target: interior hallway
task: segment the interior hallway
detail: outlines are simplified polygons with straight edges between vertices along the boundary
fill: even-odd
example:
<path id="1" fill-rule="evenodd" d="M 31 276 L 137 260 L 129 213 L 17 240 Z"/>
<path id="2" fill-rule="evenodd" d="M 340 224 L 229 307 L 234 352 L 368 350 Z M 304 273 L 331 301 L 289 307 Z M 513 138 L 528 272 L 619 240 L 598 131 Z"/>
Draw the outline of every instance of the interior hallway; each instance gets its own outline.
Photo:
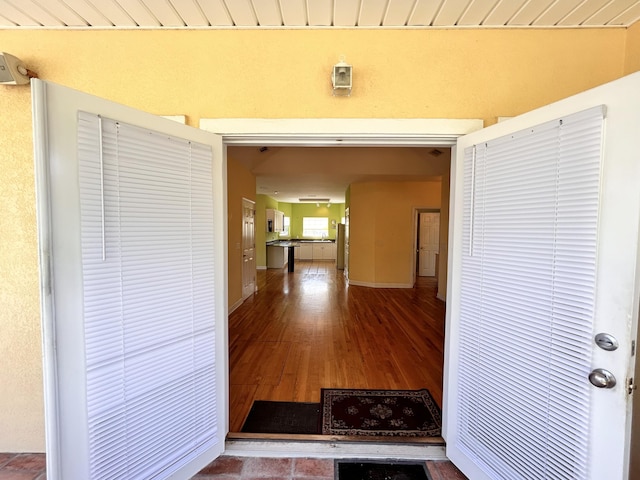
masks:
<path id="1" fill-rule="evenodd" d="M 337 270 L 334 262 L 297 262 L 293 274 L 285 269 L 258 270 L 258 292 L 244 302 L 229 318 L 230 394 L 230 432 L 239 432 L 254 400 L 320 402 L 320 388 L 418 389 L 427 387 L 438 404 L 442 404 L 442 382 L 445 304 L 437 299 L 435 277 L 419 277 L 415 289 L 378 289 L 346 285 L 342 270 Z"/>

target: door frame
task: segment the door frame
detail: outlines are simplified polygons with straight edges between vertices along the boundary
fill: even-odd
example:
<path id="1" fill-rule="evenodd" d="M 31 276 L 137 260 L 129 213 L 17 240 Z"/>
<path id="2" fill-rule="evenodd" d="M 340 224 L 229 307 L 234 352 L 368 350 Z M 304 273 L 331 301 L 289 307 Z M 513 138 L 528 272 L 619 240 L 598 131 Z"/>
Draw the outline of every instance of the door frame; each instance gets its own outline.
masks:
<path id="1" fill-rule="evenodd" d="M 204 130 L 221 135 L 225 146 L 292 146 L 305 147 L 338 146 L 385 147 L 438 147 L 451 148 L 453 160 L 458 137 L 482 129 L 485 123 L 480 119 L 291 119 L 232 118 L 223 119 L 202 118 L 199 127 Z M 229 439 L 226 443 L 225 453 L 247 456 L 300 457 L 309 456 L 330 457 L 335 456 L 336 444 L 328 450 L 326 443 L 321 441 L 285 442 L 261 441 L 258 449 L 254 440 Z M 384 446 L 368 443 L 339 444 L 340 455 L 346 458 L 360 458 L 383 459 L 389 456 L 389 445 Z M 410 445 L 398 445 L 393 447 L 395 457 L 420 460 L 445 460 L 444 447 L 436 446 L 426 448 L 422 446 L 416 449 Z M 440 214 L 445 209 L 441 205 Z"/>

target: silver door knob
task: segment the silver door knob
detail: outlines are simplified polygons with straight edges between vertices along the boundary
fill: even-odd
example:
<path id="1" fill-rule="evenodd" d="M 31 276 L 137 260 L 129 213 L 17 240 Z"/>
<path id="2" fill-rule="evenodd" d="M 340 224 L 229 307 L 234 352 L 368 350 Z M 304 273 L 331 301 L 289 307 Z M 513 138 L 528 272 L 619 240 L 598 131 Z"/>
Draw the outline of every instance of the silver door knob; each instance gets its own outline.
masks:
<path id="1" fill-rule="evenodd" d="M 614 375 L 609 371 L 605 369 L 599 368 L 593 370 L 589 375 L 589 381 L 595 386 L 599 388 L 613 388 L 616 384 L 616 380 Z"/>

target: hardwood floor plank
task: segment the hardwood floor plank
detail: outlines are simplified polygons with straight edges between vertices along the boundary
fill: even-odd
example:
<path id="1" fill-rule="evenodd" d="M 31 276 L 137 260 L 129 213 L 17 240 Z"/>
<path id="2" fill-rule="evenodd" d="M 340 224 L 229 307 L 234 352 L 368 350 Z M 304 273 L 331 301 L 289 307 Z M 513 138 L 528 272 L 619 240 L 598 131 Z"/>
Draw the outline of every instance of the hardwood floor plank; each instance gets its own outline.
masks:
<path id="1" fill-rule="evenodd" d="M 258 270 L 258 291 L 231 314 L 229 320 L 231 431 L 238 431 L 254 400 L 318 402 L 321 388 L 429 389 L 438 404 L 442 403 L 442 383 L 445 304 L 437 299 L 435 278 L 419 277 L 414 289 L 378 289 L 356 286 L 347 286 L 342 273 L 332 262 L 296 262 L 296 271 L 290 274 L 284 269 Z"/>

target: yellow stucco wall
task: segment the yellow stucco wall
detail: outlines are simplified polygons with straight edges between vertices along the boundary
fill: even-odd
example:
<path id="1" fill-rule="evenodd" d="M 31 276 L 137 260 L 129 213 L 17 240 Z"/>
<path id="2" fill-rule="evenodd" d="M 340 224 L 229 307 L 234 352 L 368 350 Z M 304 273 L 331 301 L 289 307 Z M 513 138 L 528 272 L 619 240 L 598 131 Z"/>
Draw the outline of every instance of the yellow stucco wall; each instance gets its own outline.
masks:
<path id="1" fill-rule="evenodd" d="M 80 31 L 0 30 L 1 49 L 19 57 L 42 78 L 158 114 L 184 114 L 194 127 L 202 117 L 386 117 L 483 118 L 490 124 L 498 116 L 511 116 L 620 77 L 626 69 L 633 69 L 636 47 L 625 50 L 626 29 L 546 30 L 352 30 Z M 43 451 L 44 443 L 42 382 L 30 102 L 28 88 L 0 86 L 0 269 L 1 273 L 0 350 L 3 362 L 0 372 L 0 451 Z M 350 99 L 331 96 L 329 73 L 341 54 L 354 66 L 354 90 Z"/>
<path id="2" fill-rule="evenodd" d="M 625 65 L 624 70 L 625 74 L 630 74 L 640 70 L 640 22 L 637 22 L 627 30 L 625 61 Z"/>
<path id="3" fill-rule="evenodd" d="M 441 205 L 441 185 L 439 180 L 432 182 L 379 182 L 355 183 L 351 185 L 350 204 L 350 237 L 349 276 L 350 282 L 383 286 L 409 286 L 413 285 L 412 268 L 414 257 L 415 236 L 414 232 L 415 208 L 428 208 L 439 209 Z"/>

